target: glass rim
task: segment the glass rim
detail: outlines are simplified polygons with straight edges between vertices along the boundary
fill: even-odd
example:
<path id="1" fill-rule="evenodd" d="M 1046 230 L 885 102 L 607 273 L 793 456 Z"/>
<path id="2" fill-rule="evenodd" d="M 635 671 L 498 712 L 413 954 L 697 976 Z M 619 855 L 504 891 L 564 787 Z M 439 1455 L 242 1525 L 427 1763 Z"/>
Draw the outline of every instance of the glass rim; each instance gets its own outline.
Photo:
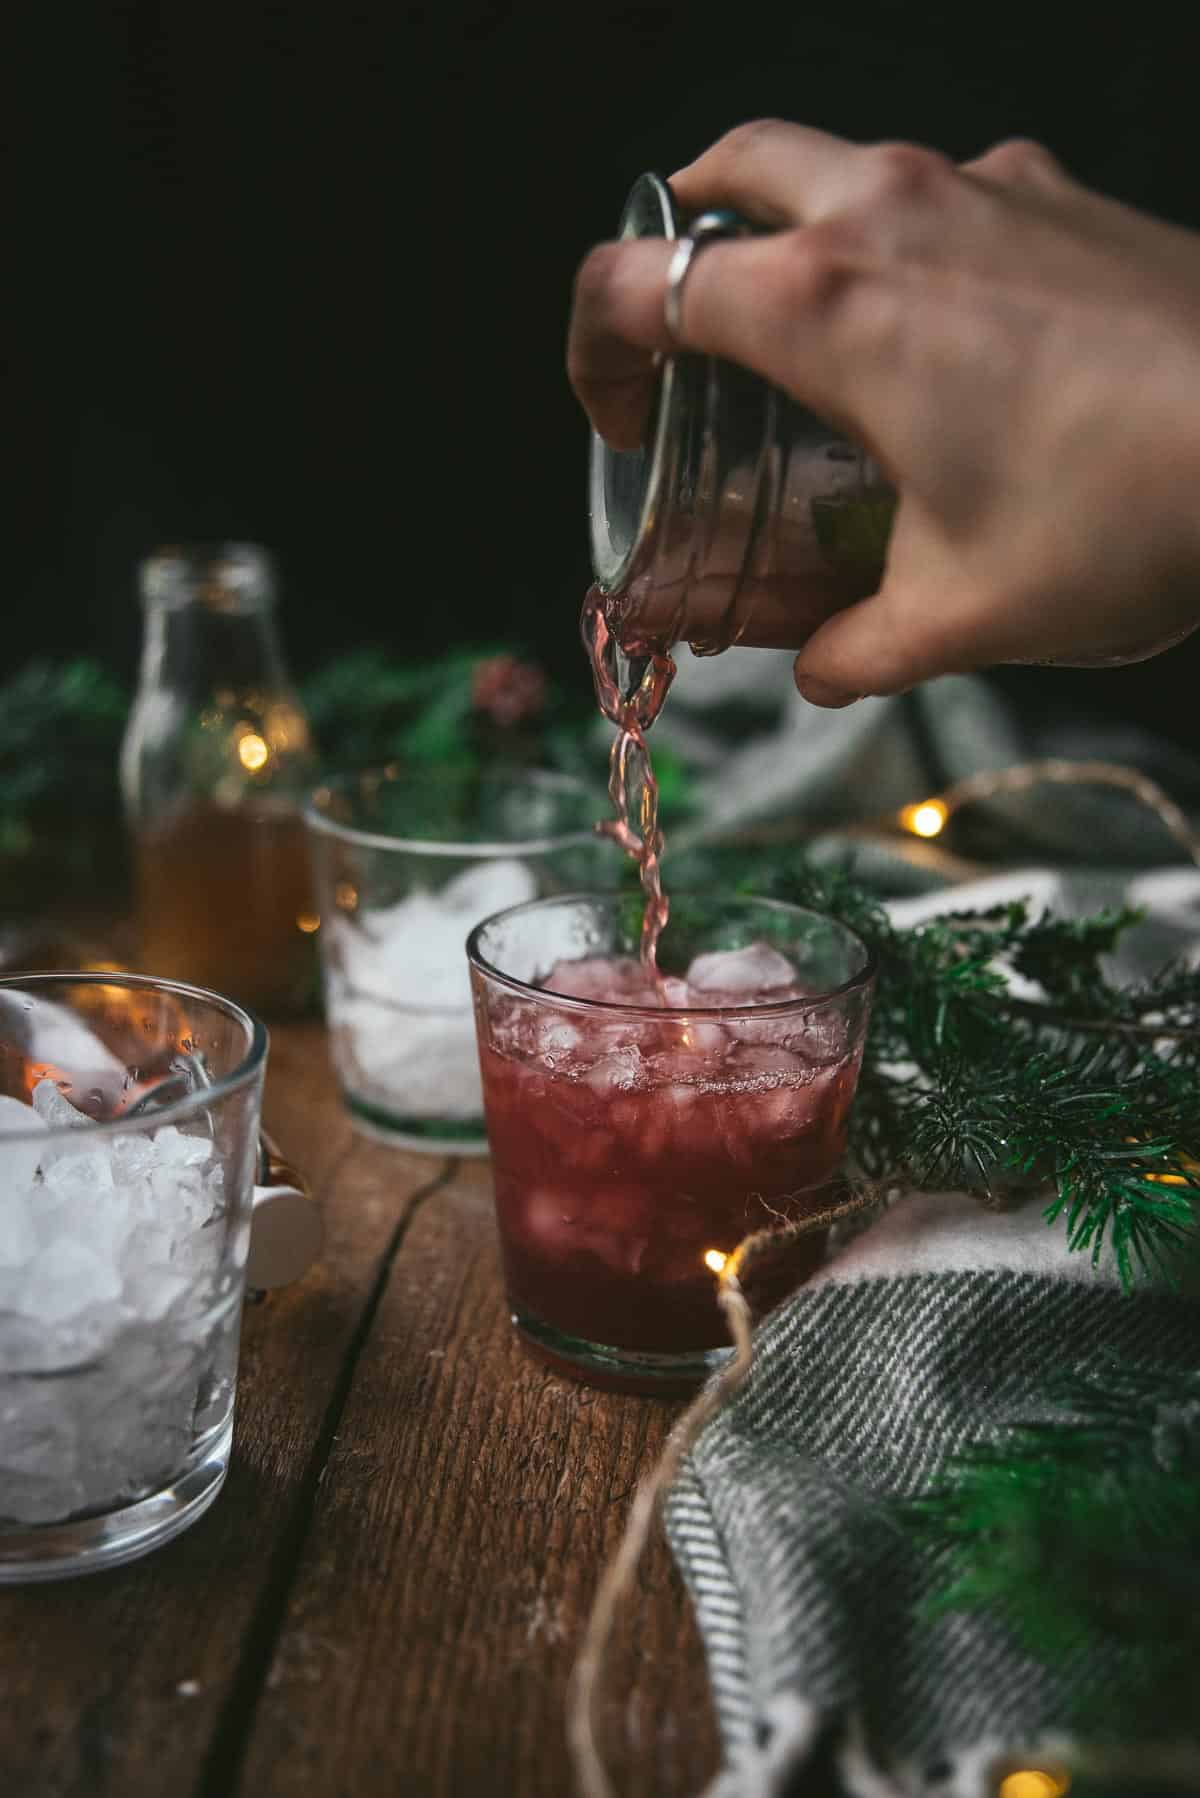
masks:
<path id="1" fill-rule="evenodd" d="M 506 856 L 547 854 L 563 848 L 598 841 L 595 829 L 589 826 L 547 836 L 522 839 L 475 840 L 449 840 L 407 837 L 345 824 L 325 814 L 318 797 L 332 798 L 334 791 L 346 792 L 373 777 L 381 783 L 446 783 L 454 777 L 449 769 L 435 767 L 419 772 L 413 768 L 387 765 L 323 777 L 307 794 L 303 810 L 304 824 L 314 832 L 357 847 L 444 858 L 490 860 Z M 564 771 L 548 769 L 504 770 L 483 770 L 484 777 L 507 778 L 515 783 L 564 788 L 583 797 L 589 790 L 581 779 Z"/>
<path id="2" fill-rule="evenodd" d="M 626 893 L 577 892 L 540 898 L 503 908 L 480 921 L 467 936 L 466 951 L 471 968 L 518 995 L 560 1008 L 587 1013 L 600 1013 L 660 1021 L 668 1015 L 704 1019 L 751 1019 L 817 1010 L 846 995 L 871 986 L 879 965 L 871 947 L 852 928 L 830 914 L 784 900 L 750 895 L 733 895 L 719 902 L 704 892 L 685 891 L 671 895 L 672 900 L 717 903 L 742 907 L 755 907 L 832 924 L 863 952 L 863 966 L 846 980 L 817 994 L 798 999 L 765 1001 L 748 1006 L 696 1006 L 660 1007 L 562 995 L 503 973 L 480 952 L 479 940 L 483 932 L 501 919 L 525 912 L 583 902 L 611 907 L 632 897 Z"/>
<path id="3" fill-rule="evenodd" d="M 660 359 L 648 445 L 632 451 L 614 451 L 596 431 L 591 434 L 589 456 L 589 515 L 591 560 L 594 579 L 605 593 L 618 593 L 626 586 L 652 534 L 667 489 L 669 444 L 676 428 L 677 385 L 684 371 L 676 357 L 668 355 Z M 635 180 L 625 200 L 616 234 L 623 240 L 648 237 L 674 243 L 679 237 L 679 222 L 673 194 L 665 181 L 653 171 L 645 171 Z M 623 503 L 615 501 L 616 475 L 620 469 L 631 471 L 638 495 L 627 507 L 627 515 L 618 518 Z"/>
<path id="4" fill-rule="evenodd" d="M 89 1141 L 176 1123 L 212 1106 L 246 1087 L 262 1068 L 269 1048 L 269 1032 L 255 1013 L 212 990 L 182 982 L 142 974 L 100 970 L 75 971 L 67 969 L 0 976 L 0 991 L 66 983 L 95 986 L 114 985 L 206 1002 L 245 1028 L 250 1044 L 235 1068 L 199 1091 L 140 1117 L 99 1120 L 86 1118 L 83 1124 L 30 1130 L 0 1131 L 0 1142 L 52 1144 L 79 1142 L 85 1134 Z"/>

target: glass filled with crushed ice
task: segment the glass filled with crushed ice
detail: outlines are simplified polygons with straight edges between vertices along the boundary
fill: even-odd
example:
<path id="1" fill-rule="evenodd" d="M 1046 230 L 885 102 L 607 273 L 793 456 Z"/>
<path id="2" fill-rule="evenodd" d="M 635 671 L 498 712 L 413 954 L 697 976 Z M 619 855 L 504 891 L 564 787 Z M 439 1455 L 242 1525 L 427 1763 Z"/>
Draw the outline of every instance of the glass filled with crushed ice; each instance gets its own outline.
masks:
<path id="1" fill-rule="evenodd" d="M 533 770 L 402 772 L 393 768 L 328 780 L 316 789 L 306 811 L 318 898 L 323 981 L 334 1067 L 345 1102 L 357 1126 L 392 1143 L 433 1151 L 484 1153 L 487 1148 L 465 944 L 470 929 L 492 912 L 547 894 L 617 885 L 624 863 L 619 849 L 592 829 L 604 795 L 566 774 Z"/>
<path id="2" fill-rule="evenodd" d="M 641 900 L 604 895 L 553 899 L 508 910 L 477 927 L 468 945 L 502 1255 L 513 1320 L 528 1345 L 557 1368 L 594 1383 L 633 1389 L 685 1389 L 721 1362 L 730 1338 L 717 1303 L 717 1276 L 735 1246 L 756 1231 L 824 1211 L 830 1182 L 843 1155 L 874 985 L 872 956 L 858 937 L 833 919 L 787 904 L 759 899 L 674 896 L 655 970 L 640 959 Z M 772 1261 L 756 1301 L 763 1310 L 794 1288 L 822 1257 L 823 1238 L 815 1232 L 794 1238 Z"/>
<path id="3" fill-rule="evenodd" d="M 194 1521 L 216 1497 L 227 1473 L 267 1039 L 262 1025 L 232 1002 L 185 985 L 107 972 L 24 976 L 0 981 L 0 1583 L 53 1578 L 111 1567 L 150 1551 Z"/>

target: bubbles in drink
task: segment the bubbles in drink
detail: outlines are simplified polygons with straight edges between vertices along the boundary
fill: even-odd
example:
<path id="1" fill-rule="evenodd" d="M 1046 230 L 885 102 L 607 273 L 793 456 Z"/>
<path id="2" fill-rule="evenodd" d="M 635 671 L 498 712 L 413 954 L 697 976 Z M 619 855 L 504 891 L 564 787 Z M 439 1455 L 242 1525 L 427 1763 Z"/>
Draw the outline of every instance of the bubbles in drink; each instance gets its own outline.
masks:
<path id="1" fill-rule="evenodd" d="M 565 998 L 564 1006 L 497 1000 L 480 1049 L 509 1292 L 519 1308 L 573 1335 L 615 1345 L 669 1351 L 721 1345 L 726 1339 L 706 1253 L 727 1253 L 752 1231 L 820 1209 L 822 1191 L 841 1157 L 858 1058 L 842 1017 L 805 1005 L 806 991 L 791 963 L 768 943 L 756 943 L 734 951 L 698 956 L 684 975 L 662 980 L 633 956 L 558 962 L 541 981 L 544 992 Z"/>

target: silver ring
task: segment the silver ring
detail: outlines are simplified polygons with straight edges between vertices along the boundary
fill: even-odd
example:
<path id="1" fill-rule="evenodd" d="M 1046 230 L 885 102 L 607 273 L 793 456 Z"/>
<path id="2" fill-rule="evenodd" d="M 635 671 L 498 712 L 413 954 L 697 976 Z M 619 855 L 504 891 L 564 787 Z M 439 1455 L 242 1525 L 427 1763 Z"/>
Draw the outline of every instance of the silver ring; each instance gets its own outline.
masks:
<path id="1" fill-rule="evenodd" d="M 672 341 L 682 348 L 682 305 L 684 284 L 698 252 L 720 238 L 729 238 L 747 234 L 749 227 L 737 214 L 723 210 L 715 210 L 700 215 L 694 220 L 687 233 L 678 239 L 667 270 L 663 306 L 665 328 Z"/>

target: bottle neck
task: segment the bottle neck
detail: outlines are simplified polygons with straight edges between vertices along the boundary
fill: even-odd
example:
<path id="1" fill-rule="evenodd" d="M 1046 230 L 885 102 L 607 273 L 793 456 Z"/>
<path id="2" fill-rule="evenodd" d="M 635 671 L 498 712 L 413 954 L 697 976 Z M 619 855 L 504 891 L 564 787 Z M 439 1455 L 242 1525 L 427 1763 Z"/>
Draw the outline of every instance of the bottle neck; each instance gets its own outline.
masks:
<path id="1" fill-rule="evenodd" d="M 268 605 L 240 611 L 215 610 L 201 600 L 178 604 L 147 604 L 140 679 L 142 691 L 168 690 L 196 707 L 211 704 L 220 710 L 228 710 L 259 690 L 277 694 L 289 686 L 276 628 L 274 610 Z"/>

